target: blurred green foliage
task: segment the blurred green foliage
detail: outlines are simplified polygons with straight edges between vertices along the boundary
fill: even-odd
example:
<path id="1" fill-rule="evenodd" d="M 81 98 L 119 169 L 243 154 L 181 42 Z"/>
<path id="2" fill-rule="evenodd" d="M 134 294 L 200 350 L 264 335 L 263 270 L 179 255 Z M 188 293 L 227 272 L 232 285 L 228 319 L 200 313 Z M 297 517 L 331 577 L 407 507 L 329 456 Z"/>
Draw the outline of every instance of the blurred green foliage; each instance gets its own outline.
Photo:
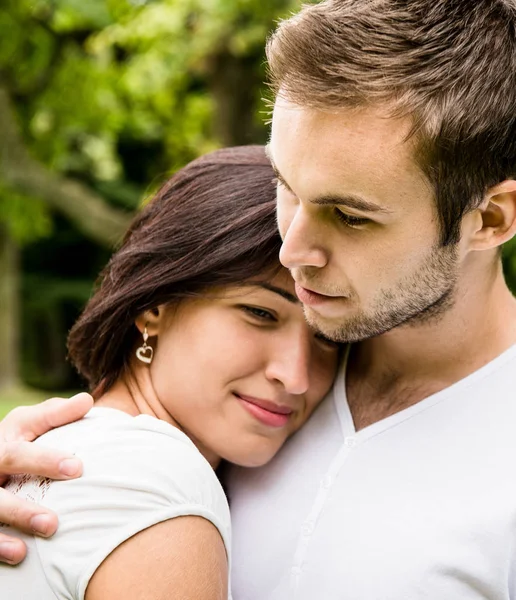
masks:
<path id="1" fill-rule="evenodd" d="M 151 150 L 150 164 L 140 171 L 137 183 L 148 185 L 156 174 L 180 166 L 197 155 L 220 145 L 213 126 L 217 109 L 211 90 L 219 70 L 218 63 L 242 62 L 246 70 L 257 71 L 256 82 L 263 80 L 263 50 L 265 37 L 279 17 L 298 5 L 287 0 L 167 0 L 156 1 L 128 0 L 11 0 L 7 9 L 0 10 L 0 72 L 14 95 L 27 141 L 35 155 L 52 168 L 95 182 L 134 180 L 124 160 L 124 145 L 138 142 Z M 254 115 L 264 108 L 260 99 L 265 87 L 259 85 L 249 92 L 255 101 L 246 109 Z M 134 208 L 140 195 L 135 191 L 123 195 L 125 203 Z M 258 131 L 250 132 L 263 139 L 266 132 L 258 117 L 254 120 Z M 241 93 L 240 89 L 229 89 L 228 95 Z"/>
<path id="2" fill-rule="evenodd" d="M 6 89 L 15 109 L 14 119 L 27 152 L 50 172 L 83 183 L 109 206 L 133 212 L 167 175 L 202 153 L 223 145 L 265 142 L 268 132 L 263 120 L 265 87 L 264 41 L 278 19 L 299 8 L 300 3 L 293 0 L 5 0 L 0 6 L 0 86 Z M 37 193 L 29 195 L 3 180 L 0 162 L 0 224 L 16 246 L 21 247 L 20 322 L 21 355 L 18 368 L 25 383 L 49 389 L 76 387 L 78 383 L 65 360 L 65 334 L 88 298 L 96 275 L 108 258 L 109 250 L 84 237 L 74 222 L 61 215 Z"/>
<path id="3" fill-rule="evenodd" d="M 51 215 L 46 205 L 39 199 L 22 195 L 6 186 L 2 186 L 0 180 L 0 222 L 6 225 L 7 231 L 18 244 L 23 245 L 36 240 L 40 238 L 49 236 L 52 232 L 53 226 Z"/>

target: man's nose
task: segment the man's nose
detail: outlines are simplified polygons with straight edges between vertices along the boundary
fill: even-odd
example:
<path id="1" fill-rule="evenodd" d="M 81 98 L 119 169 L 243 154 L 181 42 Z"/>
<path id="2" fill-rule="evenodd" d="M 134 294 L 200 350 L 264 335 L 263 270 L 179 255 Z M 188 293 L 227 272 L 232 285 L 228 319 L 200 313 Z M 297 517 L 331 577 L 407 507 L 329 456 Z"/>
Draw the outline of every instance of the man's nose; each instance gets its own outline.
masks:
<path id="1" fill-rule="evenodd" d="M 280 252 L 280 261 L 286 268 L 291 269 L 302 267 L 310 267 L 323 268 L 327 263 L 327 256 L 322 244 L 320 226 L 316 223 L 315 218 L 299 203 L 296 207 L 292 207 L 288 214 L 282 215 L 278 209 L 278 222 L 283 239 L 283 243 Z"/>

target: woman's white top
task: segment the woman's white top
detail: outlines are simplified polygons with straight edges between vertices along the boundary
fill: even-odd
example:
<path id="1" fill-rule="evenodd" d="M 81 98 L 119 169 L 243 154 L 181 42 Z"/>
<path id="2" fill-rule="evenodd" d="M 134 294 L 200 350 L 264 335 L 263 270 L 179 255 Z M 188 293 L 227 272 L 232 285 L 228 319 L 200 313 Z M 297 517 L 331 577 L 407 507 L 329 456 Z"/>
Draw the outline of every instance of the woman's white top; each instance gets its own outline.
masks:
<path id="1" fill-rule="evenodd" d="M 28 557 L 19 567 L 0 566 L 0 597 L 11 600 L 82 600 L 91 577 L 107 556 L 127 539 L 153 525 L 178 516 L 195 515 L 210 520 L 221 534 L 229 559 L 230 543 L 230 514 L 225 494 L 212 468 L 188 437 L 170 424 L 146 415 L 134 417 L 112 408 L 93 408 L 84 419 L 49 432 L 40 438 L 37 443 L 76 454 L 83 461 L 84 473 L 81 478 L 69 481 L 57 481 L 31 476 L 19 476 L 11 479 L 7 489 L 19 496 L 46 506 L 58 514 L 60 528 L 52 538 L 44 539 L 31 536 L 23 537 L 28 545 Z M 0 532 L 10 534 L 9 526 L 2 526 Z"/>

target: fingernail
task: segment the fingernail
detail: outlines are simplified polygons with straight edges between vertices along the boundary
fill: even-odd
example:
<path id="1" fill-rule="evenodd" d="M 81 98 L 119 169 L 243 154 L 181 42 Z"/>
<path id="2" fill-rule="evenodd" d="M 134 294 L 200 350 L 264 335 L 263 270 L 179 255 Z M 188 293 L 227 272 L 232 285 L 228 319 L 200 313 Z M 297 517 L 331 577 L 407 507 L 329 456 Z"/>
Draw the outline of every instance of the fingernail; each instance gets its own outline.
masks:
<path id="1" fill-rule="evenodd" d="M 31 518 L 30 524 L 33 531 L 34 532 L 40 535 L 47 536 L 50 526 L 50 519 L 47 515 L 41 514 L 35 516 Z"/>
<path id="2" fill-rule="evenodd" d="M 13 562 L 15 557 L 15 552 L 17 545 L 12 542 L 0 542 L 0 554 L 1 558 L 7 561 Z"/>
<path id="3" fill-rule="evenodd" d="M 60 462 L 59 466 L 59 470 L 61 474 L 68 477 L 72 477 L 78 474 L 80 470 L 81 466 L 81 462 L 77 459 L 69 458 L 70 459 L 65 459 Z"/>

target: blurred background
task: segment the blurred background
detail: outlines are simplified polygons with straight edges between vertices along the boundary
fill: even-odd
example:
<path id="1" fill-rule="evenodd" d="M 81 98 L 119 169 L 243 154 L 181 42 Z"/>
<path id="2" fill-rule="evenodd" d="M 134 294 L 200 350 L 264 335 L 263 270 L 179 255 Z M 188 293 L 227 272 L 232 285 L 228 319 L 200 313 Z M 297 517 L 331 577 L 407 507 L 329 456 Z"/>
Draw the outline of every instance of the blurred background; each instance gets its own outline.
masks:
<path id="1" fill-rule="evenodd" d="M 264 42 L 277 20 L 300 8 L 297 0 L 0 0 L 0 417 L 13 406 L 38 401 L 52 395 L 65 395 L 81 388 L 81 383 L 66 359 L 65 336 L 90 295 L 95 278 L 119 240 L 132 215 L 168 175 L 198 155 L 221 146 L 265 142 L 267 138 L 267 89 L 265 81 Z M 516 250 L 513 245 L 505 250 L 504 265 L 511 288 L 516 290 Z"/>

